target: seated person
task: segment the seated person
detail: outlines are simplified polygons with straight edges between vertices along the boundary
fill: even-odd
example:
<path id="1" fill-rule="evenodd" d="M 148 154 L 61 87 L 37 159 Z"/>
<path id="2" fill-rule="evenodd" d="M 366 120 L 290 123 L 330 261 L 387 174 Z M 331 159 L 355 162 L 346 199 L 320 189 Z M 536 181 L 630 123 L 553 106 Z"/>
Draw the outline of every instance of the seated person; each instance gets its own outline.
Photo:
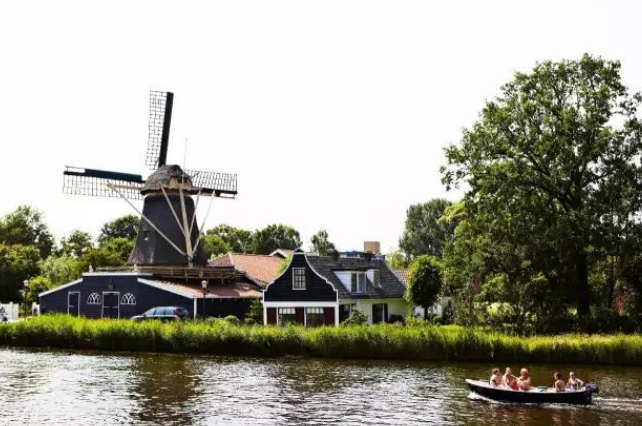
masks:
<path id="1" fill-rule="evenodd" d="M 567 388 L 573 390 L 579 390 L 584 386 L 584 382 L 577 378 L 574 372 L 571 371 L 569 375 L 569 379 L 566 385 Z"/>
<path id="2" fill-rule="evenodd" d="M 492 370 L 492 374 L 490 378 L 490 384 L 494 387 L 498 387 L 502 385 L 502 376 L 501 376 L 499 368 L 495 368 Z"/>
<path id="3" fill-rule="evenodd" d="M 530 379 L 528 370 L 524 368 L 522 368 L 520 372 L 520 376 L 517 380 L 517 383 L 519 390 L 525 391 L 529 391 L 531 387 L 531 379 Z"/>
<path id="4" fill-rule="evenodd" d="M 555 374 L 554 372 L 554 377 L 555 381 L 554 386 L 556 392 L 565 392 L 565 384 L 563 380 L 562 381 L 562 377 L 561 373 L 557 372 Z"/>
<path id="5" fill-rule="evenodd" d="M 506 372 L 502 378 L 502 381 L 503 385 L 513 390 L 518 390 L 517 382 L 517 378 L 513 375 L 512 376 L 512 371 L 510 367 L 506 367 Z"/>

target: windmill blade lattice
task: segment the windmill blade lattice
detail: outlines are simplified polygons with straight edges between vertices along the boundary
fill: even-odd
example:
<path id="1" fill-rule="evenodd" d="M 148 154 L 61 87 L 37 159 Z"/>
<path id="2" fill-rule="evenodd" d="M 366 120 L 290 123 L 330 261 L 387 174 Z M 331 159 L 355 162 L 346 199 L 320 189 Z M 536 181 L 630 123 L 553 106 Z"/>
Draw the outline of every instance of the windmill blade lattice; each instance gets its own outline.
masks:
<path id="1" fill-rule="evenodd" d="M 129 199 L 136 200 L 140 200 L 144 198 L 140 192 L 144 183 L 142 176 L 133 174 L 103 171 L 102 170 L 67 167 L 63 174 L 64 178 L 63 183 L 63 193 L 75 195 L 106 197 L 121 197 L 117 192 L 109 188 L 107 183 L 117 187 L 123 196 Z"/>
<path id="2" fill-rule="evenodd" d="M 173 93 L 168 92 L 150 91 L 150 108 L 148 134 L 148 144 L 145 163 L 150 169 L 154 170 L 161 166 L 166 164 L 167 153 L 169 136 L 171 124 L 171 119 L 173 104 Z"/>
<path id="3" fill-rule="evenodd" d="M 237 194 L 237 175 L 233 174 L 212 172 L 208 172 L 192 170 L 185 170 L 192 180 L 192 185 L 201 189 L 203 194 L 210 194 L 218 196 L 223 194 L 233 196 Z"/>

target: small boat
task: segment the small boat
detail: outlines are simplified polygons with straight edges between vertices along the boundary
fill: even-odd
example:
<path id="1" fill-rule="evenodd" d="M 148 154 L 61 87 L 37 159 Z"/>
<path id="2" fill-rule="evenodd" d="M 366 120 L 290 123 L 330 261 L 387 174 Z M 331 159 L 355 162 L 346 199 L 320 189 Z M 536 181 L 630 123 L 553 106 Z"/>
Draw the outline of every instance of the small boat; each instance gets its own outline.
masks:
<path id="1" fill-rule="evenodd" d="M 481 396 L 495 401 L 513 403 L 548 404 L 564 404 L 587 405 L 592 403 L 592 395 L 599 392 L 597 385 L 593 383 L 587 383 L 581 390 L 569 390 L 565 392 L 557 392 L 552 388 L 540 387 L 531 389 L 530 391 L 517 391 L 508 389 L 501 387 L 493 387 L 488 382 L 465 379 L 471 391 Z"/>

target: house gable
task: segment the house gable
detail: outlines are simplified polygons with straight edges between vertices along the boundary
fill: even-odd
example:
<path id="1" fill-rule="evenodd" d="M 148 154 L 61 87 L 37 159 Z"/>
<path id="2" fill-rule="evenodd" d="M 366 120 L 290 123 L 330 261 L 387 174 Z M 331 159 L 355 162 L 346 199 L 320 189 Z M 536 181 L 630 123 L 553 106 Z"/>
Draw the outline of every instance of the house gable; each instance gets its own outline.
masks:
<path id="1" fill-rule="evenodd" d="M 286 301 L 334 302 L 338 301 L 338 293 L 333 284 L 320 274 L 310 265 L 304 252 L 299 249 L 293 253 L 292 259 L 286 270 L 269 284 L 263 294 L 264 301 L 268 302 L 273 301 L 288 302 Z M 294 289 L 294 270 L 304 271 L 305 281 L 305 289 Z"/>

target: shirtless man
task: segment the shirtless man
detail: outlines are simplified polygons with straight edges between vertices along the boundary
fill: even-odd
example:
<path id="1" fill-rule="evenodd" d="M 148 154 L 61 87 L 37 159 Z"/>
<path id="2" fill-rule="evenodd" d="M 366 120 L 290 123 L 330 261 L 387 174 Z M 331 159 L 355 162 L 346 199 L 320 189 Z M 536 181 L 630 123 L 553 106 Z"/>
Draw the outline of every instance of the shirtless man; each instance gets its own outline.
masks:
<path id="1" fill-rule="evenodd" d="M 502 381 L 503 385 L 513 390 L 518 390 L 517 382 L 517 378 L 512 374 L 512 371 L 510 367 L 507 367 L 504 376 L 502 377 Z"/>
<path id="2" fill-rule="evenodd" d="M 517 382 L 519 390 L 525 391 L 529 391 L 531 387 L 531 380 L 529 376 L 528 370 L 524 368 L 522 368 L 520 372 L 520 376 L 517 380 Z"/>
<path id="3" fill-rule="evenodd" d="M 569 375 L 569 379 L 566 385 L 566 387 L 572 390 L 579 390 L 584 386 L 584 382 L 577 378 L 574 372 L 571 371 Z"/>
<path id="4" fill-rule="evenodd" d="M 499 368 L 495 368 L 492 370 L 492 374 L 490 378 L 490 383 L 493 387 L 497 387 L 502 386 L 503 382 L 502 381 L 502 376 L 501 376 Z"/>
<path id="5" fill-rule="evenodd" d="M 554 386 L 556 392 L 565 392 L 566 388 L 564 381 L 563 382 L 561 373 L 557 372 L 555 374 L 554 372 L 554 377 L 555 381 Z"/>

